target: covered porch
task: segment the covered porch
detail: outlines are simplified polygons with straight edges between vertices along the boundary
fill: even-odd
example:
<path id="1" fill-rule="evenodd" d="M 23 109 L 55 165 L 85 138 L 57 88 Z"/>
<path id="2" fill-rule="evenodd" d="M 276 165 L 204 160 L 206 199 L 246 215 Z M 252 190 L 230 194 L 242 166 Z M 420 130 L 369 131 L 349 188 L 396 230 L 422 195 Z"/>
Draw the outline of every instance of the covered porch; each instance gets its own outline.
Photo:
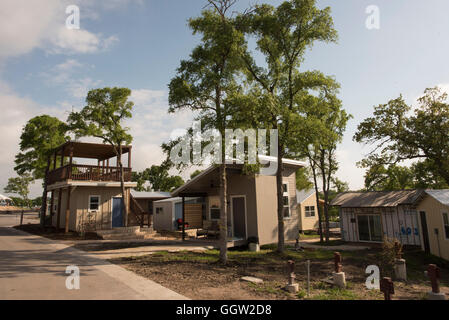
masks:
<path id="1" fill-rule="evenodd" d="M 220 232 L 220 218 L 221 208 L 220 185 L 220 171 L 218 166 L 214 166 L 207 169 L 178 189 L 172 192 L 172 196 L 182 198 L 182 220 L 180 233 L 184 242 L 187 237 L 193 237 L 200 241 L 218 241 Z M 248 232 L 248 197 L 247 193 L 251 191 L 242 183 L 245 191 L 240 190 L 236 190 L 233 186 L 237 177 L 244 179 L 247 183 L 251 181 L 251 178 L 242 176 L 241 166 L 237 165 L 231 165 L 227 168 L 228 190 L 228 198 L 225 203 L 227 207 L 227 215 L 228 247 L 241 246 L 248 244 L 248 239 L 251 235 Z M 201 216 L 200 221 L 190 213 L 194 205 L 186 203 L 187 198 L 203 198 Z"/>

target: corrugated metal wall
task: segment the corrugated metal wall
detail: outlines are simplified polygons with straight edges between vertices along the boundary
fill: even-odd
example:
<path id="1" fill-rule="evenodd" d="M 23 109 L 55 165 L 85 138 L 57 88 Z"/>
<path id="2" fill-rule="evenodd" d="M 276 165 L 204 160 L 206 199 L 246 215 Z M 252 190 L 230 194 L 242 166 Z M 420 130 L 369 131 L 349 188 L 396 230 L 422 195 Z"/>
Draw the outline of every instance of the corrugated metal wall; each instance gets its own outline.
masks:
<path id="1" fill-rule="evenodd" d="M 417 211 L 409 206 L 400 206 L 396 208 L 340 208 L 340 221 L 342 236 L 343 240 L 351 242 L 359 242 L 359 234 L 357 220 L 357 215 L 364 214 L 380 214 L 384 237 L 393 238 L 400 240 L 402 244 L 411 245 L 421 245 L 420 233 L 419 228 Z"/>

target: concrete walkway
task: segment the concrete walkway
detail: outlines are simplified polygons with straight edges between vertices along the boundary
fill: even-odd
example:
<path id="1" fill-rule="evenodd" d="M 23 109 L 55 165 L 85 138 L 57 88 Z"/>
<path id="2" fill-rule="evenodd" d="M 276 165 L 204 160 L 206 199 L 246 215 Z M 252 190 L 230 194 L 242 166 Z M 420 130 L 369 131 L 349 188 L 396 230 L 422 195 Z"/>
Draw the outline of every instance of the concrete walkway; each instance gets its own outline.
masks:
<path id="1" fill-rule="evenodd" d="M 326 250 L 339 251 L 356 251 L 367 250 L 371 248 L 370 246 L 357 245 L 353 244 L 331 245 L 328 246 L 324 245 L 319 245 L 319 239 L 305 239 L 299 241 L 300 246 L 304 248 L 309 248 Z M 342 240 L 341 239 L 337 238 L 330 238 L 330 241 L 338 240 Z"/>
<path id="2" fill-rule="evenodd" d="M 194 252 L 203 252 L 214 248 L 214 246 L 205 244 L 179 241 L 150 241 L 152 240 L 135 241 L 125 240 L 104 242 L 104 240 L 95 241 L 95 242 L 88 241 L 87 243 L 79 241 L 75 243 L 76 248 L 86 251 L 92 256 L 103 259 L 109 259 L 135 256 L 142 256 L 162 251 L 175 252 L 185 251 Z M 117 245 L 121 244 L 131 246 L 127 248 L 107 249 L 109 245 Z"/>
<path id="3" fill-rule="evenodd" d="M 111 264 L 90 254 L 48 239 L 28 234 L 12 228 L 0 226 L 0 299 L 4 300 L 25 299 L 51 299 L 62 300 L 91 299 L 110 300 L 121 299 L 160 300 L 177 299 L 182 300 L 186 298 L 152 281 L 139 276 L 116 265 Z M 79 267 L 80 273 L 80 290 L 67 290 L 66 285 L 66 280 L 69 275 L 65 273 L 67 267 L 73 265 Z M 0 223 L 9 220 L 0 218 Z"/>

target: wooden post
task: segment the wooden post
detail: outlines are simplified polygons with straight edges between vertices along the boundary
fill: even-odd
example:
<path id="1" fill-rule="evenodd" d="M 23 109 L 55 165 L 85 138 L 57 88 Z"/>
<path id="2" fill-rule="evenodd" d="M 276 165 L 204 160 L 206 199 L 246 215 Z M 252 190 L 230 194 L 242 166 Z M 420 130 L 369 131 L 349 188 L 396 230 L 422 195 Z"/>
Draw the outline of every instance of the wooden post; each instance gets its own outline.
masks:
<path id="1" fill-rule="evenodd" d="M 58 200 L 58 207 L 57 218 L 56 229 L 59 230 L 60 228 L 60 217 L 61 213 L 62 197 L 62 188 L 59 189 Z"/>
<path id="2" fill-rule="evenodd" d="M 182 200 L 182 240 L 185 241 L 185 198 L 183 195 Z"/>
<path id="3" fill-rule="evenodd" d="M 55 190 L 51 191 L 51 195 L 50 210 L 49 209 L 50 215 L 50 221 L 52 221 L 53 213 L 54 202 L 54 198 L 55 192 L 53 191 Z"/>
<path id="4" fill-rule="evenodd" d="M 70 148 L 69 159 L 69 164 L 68 175 L 68 179 L 72 179 L 72 172 L 73 156 L 73 147 Z"/>
<path id="5" fill-rule="evenodd" d="M 54 155 L 53 164 L 53 170 L 55 170 L 57 165 L 57 151 L 55 151 L 53 157 Z"/>
<path id="6" fill-rule="evenodd" d="M 24 211 L 23 208 L 21 212 L 20 225 L 24 224 L 23 223 L 23 221 Z"/>
<path id="7" fill-rule="evenodd" d="M 128 168 L 131 168 L 131 149 L 130 147 L 128 154 Z"/>
<path id="8" fill-rule="evenodd" d="M 69 231 L 69 226 L 70 210 L 70 206 L 71 192 L 71 188 L 70 185 L 67 189 L 67 204 L 66 209 L 65 226 L 65 233 L 68 233 Z"/>

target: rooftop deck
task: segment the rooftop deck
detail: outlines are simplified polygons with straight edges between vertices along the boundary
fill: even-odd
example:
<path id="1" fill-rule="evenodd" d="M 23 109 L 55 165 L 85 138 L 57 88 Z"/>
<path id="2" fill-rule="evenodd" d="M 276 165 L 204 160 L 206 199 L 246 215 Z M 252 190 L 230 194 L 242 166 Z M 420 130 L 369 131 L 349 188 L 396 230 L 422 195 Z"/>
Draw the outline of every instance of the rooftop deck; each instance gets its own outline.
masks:
<path id="1" fill-rule="evenodd" d="M 89 165 L 83 165 L 73 164 L 61 167 L 49 172 L 48 177 L 48 182 L 50 185 L 59 182 L 68 180 L 85 181 L 117 182 L 120 182 L 120 167 L 108 167 Z M 124 181 L 127 182 L 131 181 L 131 176 L 132 168 L 124 168 Z"/>
<path id="2" fill-rule="evenodd" d="M 109 145 L 75 142 L 71 141 L 57 148 L 53 153 L 52 160 L 52 167 L 47 176 L 47 183 L 50 185 L 68 180 L 79 181 L 110 182 L 120 182 L 120 167 L 109 165 L 110 159 L 115 158 L 115 153 L 113 147 Z M 124 182 L 130 182 L 132 177 L 131 160 L 131 146 L 122 146 L 122 154 L 128 154 L 128 166 L 124 168 Z M 98 165 L 78 164 L 73 162 L 73 158 L 77 158 L 94 159 L 98 161 Z M 59 167 L 56 165 L 59 157 Z"/>

